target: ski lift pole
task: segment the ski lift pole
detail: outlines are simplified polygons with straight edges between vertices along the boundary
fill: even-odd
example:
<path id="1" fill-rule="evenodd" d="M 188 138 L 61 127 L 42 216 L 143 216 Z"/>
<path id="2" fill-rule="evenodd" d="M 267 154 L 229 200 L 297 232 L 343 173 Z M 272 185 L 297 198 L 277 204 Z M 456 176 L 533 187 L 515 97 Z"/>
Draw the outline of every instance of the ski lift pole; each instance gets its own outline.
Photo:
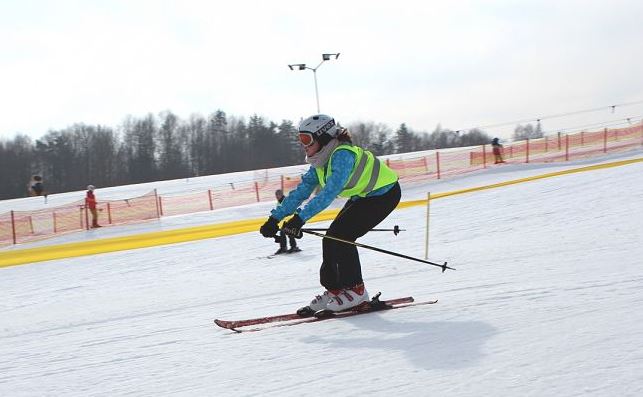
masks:
<path id="1" fill-rule="evenodd" d="M 374 229 L 368 230 L 371 231 L 375 231 L 379 232 L 392 231 L 395 235 L 399 234 L 399 232 L 403 231 L 407 231 L 404 229 L 400 229 L 398 225 L 395 225 L 394 228 Z M 311 231 L 327 231 L 330 229 L 326 228 L 302 228 L 302 231 L 306 230 Z"/>
<path id="2" fill-rule="evenodd" d="M 394 252 L 371 246 L 343 239 L 336 237 L 323 234 L 313 231 L 309 229 L 301 229 L 301 232 L 304 233 L 314 235 L 319 237 L 326 238 L 336 241 L 355 246 L 372 250 L 390 255 L 399 257 L 427 264 L 441 268 L 443 273 L 446 269 L 455 270 L 457 269 L 448 266 L 446 261 L 442 264 L 440 264 Z"/>

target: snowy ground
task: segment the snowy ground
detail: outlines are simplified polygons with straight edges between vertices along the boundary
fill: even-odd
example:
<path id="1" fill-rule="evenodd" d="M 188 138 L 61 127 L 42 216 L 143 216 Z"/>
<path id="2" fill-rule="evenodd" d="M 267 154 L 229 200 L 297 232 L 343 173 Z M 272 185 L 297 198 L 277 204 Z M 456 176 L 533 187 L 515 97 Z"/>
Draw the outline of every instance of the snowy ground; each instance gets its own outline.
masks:
<path id="1" fill-rule="evenodd" d="M 382 290 L 384 298 L 412 295 L 418 300 L 439 298 L 439 304 L 238 335 L 213 326 L 213 318 L 237 319 L 292 311 L 320 292 L 317 280 L 321 252 L 319 239 L 308 235 L 301 241 L 302 253 L 268 260 L 258 258 L 274 251 L 278 246 L 256 233 L 0 269 L 0 396 L 187 395 L 279 396 L 284 395 L 395 396 L 587 396 L 643 396 L 643 291 L 643 163 L 552 178 L 436 200 L 431 205 L 431 260 L 446 260 L 458 270 L 442 274 L 435 268 L 361 249 L 365 282 L 371 294 Z M 399 225 L 408 230 L 395 237 L 388 233 L 371 233 L 359 241 L 421 258 L 424 253 L 425 208 L 415 207 L 394 212 L 381 226 Z M 402 200 L 424 198 L 427 191 L 447 191 L 579 166 L 575 164 L 512 166 L 406 189 Z M 270 207 L 266 203 L 132 226 L 136 232 L 245 217 L 264 217 Z M 64 237 L 67 242 L 128 232 L 126 227 L 79 233 Z M 641 150 L 610 159 L 643 157 Z"/>

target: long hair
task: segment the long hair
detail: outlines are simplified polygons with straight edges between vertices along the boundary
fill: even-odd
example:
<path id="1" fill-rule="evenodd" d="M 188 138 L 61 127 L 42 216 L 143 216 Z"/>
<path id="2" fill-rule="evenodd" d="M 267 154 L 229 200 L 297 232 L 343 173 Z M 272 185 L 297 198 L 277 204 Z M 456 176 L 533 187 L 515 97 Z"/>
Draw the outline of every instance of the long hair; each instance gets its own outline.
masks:
<path id="1" fill-rule="evenodd" d="M 342 143 L 348 143 L 352 145 L 353 145 L 352 138 L 350 133 L 348 129 L 344 128 L 341 128 L 337 136 L 338 141 Z"/>

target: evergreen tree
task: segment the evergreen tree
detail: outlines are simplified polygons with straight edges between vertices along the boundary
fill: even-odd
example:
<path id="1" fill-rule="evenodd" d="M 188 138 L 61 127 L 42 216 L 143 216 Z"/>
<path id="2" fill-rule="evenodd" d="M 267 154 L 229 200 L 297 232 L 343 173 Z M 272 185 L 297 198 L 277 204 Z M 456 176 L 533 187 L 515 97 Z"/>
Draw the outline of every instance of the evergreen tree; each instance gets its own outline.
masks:
<path id="1" fill-rule="evenodd" d="M 157 173 L 156 159 L 155 155 L 156 149 L 155 139 L 156 135 L 156 125 L 153 115 L 149 114 L 145 118 L 138 120 L 134 119 L 130 122 L 126 124 L 125 135 L 125 145 L 127 153 L 127 166 L 130 183 L 140 183 L 155 180 Z"/>
<path id="2" fill-rule="evenodd" d="M 38 158 L 39 164 L 36 168 L 40 169 L 46 185 L 49 192 L 58 192 L 68 190 L 74 183 L 73 179 L 77 172 L 77 158 L 75 154 L 72 134 L 64 131 L 49 131 L 42 139 L 36 141 L 36 157 Z"/>
<path id="3" fill-rule="evenodd" d="M 186 127 L 186 131 L 189 141 L 189 161 L 191 174 L 198 176 L 207 174 L 208 170 L 210 145 L 207 138 L 206 131 L 206 121 L 201 115 L 192 115 L 190 118 Z"/>
<path id="4" fill-rule="evenodd" d="M 281 149 L 280 153 L 284 162 L 284 165 L 291 165 L 300 164 L 305 160 L 305 155 L 301 149 L 301 147 L 298 136 L 298 130 L 291 120 L 282 120 L 280 124 L 276 128 L 277 133 L 276 136 Z"/>
<path id="5" fill-rule="evenodd" d="M 35 168 L 36 163 L 35 158 L 33 144 L 29 136 L 17 134 L 13 140 L 7 141 L 0 140 L 0 200 L 27 196 L 28 184 L 33 174 L 40 174 L 40 170 Z"/>
<path id="6" fill-rule="evenodd" d="M 161 114 L 162 122 L 158 132 L 158 136 L 159 142 L 158 146 L 159 154 L 159 176 L 163 179 L 175 179 L 189 176 L 187 162 L 184 156 L 185 152 L 183 149 L 185 143 L 183 137 L 184 130 L 180 130 L 178 117 L 169 111 Z"/>
<path id="7" fill-rule="evenodd" d="M 206 160 L 207 167 L 206 171 L 208 174 L 225 172 L 230 159 L 231 154 L 226 149 L 231 142 L 232 138 L 228 128 L 228 122 L 226 113 L 221 110 L 217 110 L 210 116 L 207 127 L 205 140 L 207 149 Z"/>
<path id="8" fill-rule="evenodd" d="M 413 134 L 410 132 L 405 123 L 402 123 L 398 129 L 395 133 L 395 147 L 396 153 L 401 153 L 412 152 L 414 149 Z"/>

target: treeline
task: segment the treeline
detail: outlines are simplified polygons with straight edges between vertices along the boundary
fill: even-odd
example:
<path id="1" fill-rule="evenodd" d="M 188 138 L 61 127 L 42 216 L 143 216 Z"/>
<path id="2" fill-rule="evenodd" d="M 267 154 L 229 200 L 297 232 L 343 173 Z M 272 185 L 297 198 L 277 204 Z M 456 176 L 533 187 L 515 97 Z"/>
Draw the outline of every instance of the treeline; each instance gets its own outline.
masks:
<path id="1" fill-rule="evenodd" d="M 304 163 L 304 154 L 298 143 L 296 123 L 284 119 L 278 124 L 255 115 L 247 119 L 227 116 L 225 112 L 219 110 L 206 117 L 195 115 L 184 121 L 170 111 L 138 118 L 130 116 L 116 129 L 104 126 L 79 124 L 60 130 L 52 130 L 34 142 L 27 136 L 18 134 L 11 140 L 0 140 L 0 199 L 26 197 L 30 176 L 37 174 L 43 177 L 45 190 L 51 193 L 80 190 L 91 184 L 102 187 L 241 171 L 286 166 Z M 438 127 L 431 133 L 413 131 L 402 123 L 394 132 L 383 124 L 369 122 L 346 125 L 353 135 L 353 141 L 379 155 L 490 143 L 490 138 L 485 132 L 476 129 L 461 133 Z"/>

